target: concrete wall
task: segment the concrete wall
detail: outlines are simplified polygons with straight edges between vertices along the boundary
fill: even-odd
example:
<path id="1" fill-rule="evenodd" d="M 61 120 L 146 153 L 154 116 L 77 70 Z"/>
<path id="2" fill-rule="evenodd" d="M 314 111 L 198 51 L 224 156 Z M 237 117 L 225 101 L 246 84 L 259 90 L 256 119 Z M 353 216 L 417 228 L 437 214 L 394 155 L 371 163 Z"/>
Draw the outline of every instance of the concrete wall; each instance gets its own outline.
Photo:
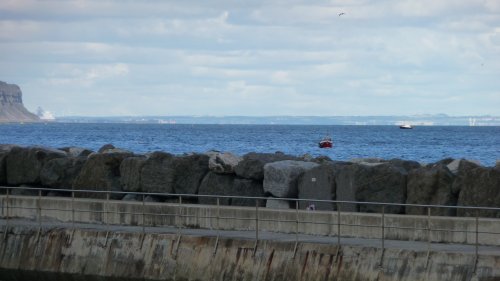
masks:
<path id="1" fill-rule="evenodd" d="M 14 227 L 5 239 L 0 239 L 0 276 L 5 280 L 103 280 L 112 276 L 116 280 L 127 280 L 134 278 L 142 280 L 197 280 L 201 281 L 222 280 L 260 281 L 265 280 L 313 281 L 338 280 L 418 281 L 425 280 L 499 280 L 500 276 L 500 257 L 481 255 L 474 270 L 476 262 L 473 255 L 433 252 L 429 255 L 424 251 L 415 251 L 392 249 L 383 250 L 374 248 L 300 243 L 294 255 L 294 242 L 261 241 L 254 253 L 254 241 L 246 240 L 221 239 L 216 249 L 215 238 L 183 236 L 178 244 L 177 236 L 168 234 L 114 233 L 99 232 L 92 230 L 77 230 L 51 229 L 42 231 L 39 235 L 36 229 Z M 36 279 L 26 279 L 26 276 L 36 276 Z"/>
<path id="2" fill-rule="evenodd" d="M 0 200 L 1 217 L 6 217 L 8 212 L 10 217 L 38 219 L 41 210 L 42 220 L 53 219 L 65 222 L 74 222 L 159 226 L 179 226 L 189 228 L 199 228 L 229 230 L 254 230 L 256 213 L 258 213 L 260 231 L 269 231 L 289 233 L 295 233 L 297 228 L 300 233 L 322 235 L 337 235 L 337 228 L 338 216 L 337 212 L 274 209 L 249 207 L 214 206 L 191 204 L 184 205 L 161 203 L 119 201 L 76 198 L 50 197 L 9 196 L 8 205 L 6 195 L 1 195 Z M 417 241 L 427 241 L 449 243 L 463 243 L 474 244 L 476 239 L 476 218 L 435 217 L 404 215 L 392 215 L 384 215 L 385 239 Z M 373 238 L 381 238 L 381 227 L 382 218 L 381 214 L 354 213 L 342 212 L 340 216 L 341 228 L 341 236 L 348 237 Z M 500 246 L 500 219 L 479 218 L 477 227 L 479 231 L 478 242 L 483 245 L 493 245 Z M 428 223 L 432 229 L 429 239 Z"/>

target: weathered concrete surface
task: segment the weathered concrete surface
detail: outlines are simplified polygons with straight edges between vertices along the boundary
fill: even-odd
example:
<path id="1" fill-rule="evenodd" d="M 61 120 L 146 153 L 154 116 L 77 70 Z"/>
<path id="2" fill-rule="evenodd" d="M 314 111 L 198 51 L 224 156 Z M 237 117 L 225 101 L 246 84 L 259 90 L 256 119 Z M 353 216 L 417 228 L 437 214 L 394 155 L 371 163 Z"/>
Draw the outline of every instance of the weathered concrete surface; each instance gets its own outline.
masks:
<path id="1" fill-rule="evenodd" d="M 388 280 L 414 281 L 427 280 L 495 280 L 500 277 L 500 256 L 481 255 L 476 263 L 474 255 L 470 254 L 439 252 L 432 252 L 428 256 L 426 251 L 374 248 L 370 247 L 307 243 L 298 244 L 296 253 L 294 242 L 285 242 L 261 240 L 255 249 L 255 241 L 229 238 L 221 238 L 216 248 L 216 237 L 181 236 L 180 241 L 178 236 L 171 234 L 145 234 L 129 232 L 110 232 L 91 230 L 80 230 L 48 229 L 39 233 L 36 228 L 19 228 L 12 228 L 5 239 L 0 240 L 0 266 L 2 275 L 14 277 L 22 272 L 37 272 L 37 280 L 42 280 L 44 276 L 50 275 L 55 281 L 59 273 L 68 280 L 79 280 L 83 277 L 93 280 L 105 280 L 110 277 L 119 279 L 164 280 L 239 280 L 243 281 L 272 280 L 309 280 Z"/>
<path id="2" fill-rule="evenodd" d="M 146 202 L 143 206 L 142 202 L 77 198 L 76 199 L 57 197 L 15 196 L 11 194 L 7 202 L 6 195 L 0 195 L 0 216 L 5 217 L 8 213 L 10 217 L 38 220 L 38 208 L 42 209 L 41 216 L 47 220 L 65 222 L 109 224 L 116 225 L 175 226 L 181 226 L 187 228 L 216 229 L 232 231 L 247 230 L 255 230 L 255 217 L 258 210 L 259 230 L 279 233 L 306 234 L 328 236 L 339 235 L 337 226 L 338 222 L 337 212 L 296 210 L 292 209 L 274 209 L 250 207 L 221 206 L 189 204 Z M 385 239 L 408 241 L 428 241 L 442 243 L 474 244 L 476 240 L 475 234 L 476 224 L 475 218 L 464 218 L 437 216 L 428 218 L 428 216 L 384 214 Z M 341 212 L 340 216 L 341 228 L 340 236 L 367 239 L 380 239 L 381 231 L 380 227 L 382 220 L 381 214 L 372 214 Z M 479 232 L 478 241 L 479 245 L 500 246 L 500 240 L 496 233 L 500 233 L 500 220 L 492 218 L 479 218 L 477 227 Z M 149 214 L 143 223 L 142 212 Z M 93 210 L 93 212 L 79 211 L 71 212 L 72 208 L 76 210 Z M 235 218 L 215 220 L 217 216 L 224 218 Z M 430 234 L 427 230 L 429 224 L 432 230 Z M 289 206 L 293 207 L 295 202 L 291 201 Z M 297 226 L 296 219 L 301 222 Z"/>

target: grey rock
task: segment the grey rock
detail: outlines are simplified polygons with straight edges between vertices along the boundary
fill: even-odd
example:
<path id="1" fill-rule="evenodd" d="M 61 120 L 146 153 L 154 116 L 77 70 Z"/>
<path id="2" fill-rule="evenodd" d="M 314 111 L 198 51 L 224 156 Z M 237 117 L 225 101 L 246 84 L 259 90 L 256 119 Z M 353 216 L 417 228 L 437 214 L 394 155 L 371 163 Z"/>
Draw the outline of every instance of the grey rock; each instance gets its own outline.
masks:
<path id="1" fill-rule="evenodd" d="M 458 193 L 454 192 L 452 187 L 455 177 L 444 164 L 439 164 L 432 166 L 427 166 L 412 170 L 408 175 L 406 204 L 435 205 L 456 205 L 458 197 Z M 431 215 L 441 215 L 452 216 L 456 214 L 456 209 L 442 208 L 431 208 Z M 406 214 L 421 215 L 426 215 L 428 211 L 427 208 L 417 207 L 412 207 L 406 206 Z"/>
<path id="2" fill-rule="evenodd" d="M 10 151 L 13 147 L 18 147 L 15 145 L 3 144 L 1 145 L 0 146 L 0 185 L 4 185 L 7 183 L 6 166 L 6 158 Z"/>
<path id="3" fill-rule="evenodd" d="M 446 158 L 441 160 L 440 160 L 434 163 L 427 164 L 427 166 L 430 166 L 441 165 L 439 164 L 443 165 L 447 165 L 453 162 L 456 159 L 450 158 Z"/>
<path id="4" fill-rule="evenodd" d="M 396 203 L 405 203 L 406 199 L 406 172 L 401 168 L 386 163 L 381 165 L 371 166 L 357 164 L 345 165 L 339 167 L 336 176 L 336 199 L 343 201 L 377 202 Z M 363 204 L 342 204 L 341 210 L 346 211 L 377 212 L 382 212 L 382 206 Z M 404 208 L 397 206 L 384 208 L 386 213 L 402 213 Z"/>
<path id="5" fill-rule="evenodd" d="M 47 192 L 46 196 L 49 197 L 71 197 L 71 193 L 69 192 L 61 191 L 63 192 L 55 191 L 51 191 Z"/>
<path id="6" fill-rule="evenodd" d="M 234 175 L 228 175 L 218 174 L 214 172 L 209 171 L 202 181 L 200 185 L 198 195 L 222 195 L 226 196 L 233 195 L 232 189 L 234 182 Z M 210 204 L 214 205 L 218 203 L 216 197 L 199 197 L 199 204 Z M 229 198 L 219 198 L 219 205 L 231 205 L 231 199 Z"/>
<path id="7" fill-rule="evenodd" d="M 64 147 L 59 149 L 66 152 L 69 157 L 86 157 L 90 155 L 94 151 L 85 148 L 77 147 Z"/>
<path id="8" fill-rule="evenodd" d="M 447 168 L 455 175 L 457 175 L 461 169 L 467 169 L 466 166 L 473 167 L 479 167 L 480 165 L 481 164 L 477 161 L 473 161 L 464 159 L 456 159 L 454 160 L 448 164 L 447 163 Z"/>
<path id="9" fill-rule="evenodd" d="M 127 194 L 120 200 L 125 201 L 142 201 L 142 196 L 137 194 Z"/>
<path id="10" fill-rule="evenodd" d="M 199 195 L 213 195 L 213 197 L 199 197 L 199 204 L 217 204 L 217 200 L 216 195 L 229 196 L 263 197 L 264 195 L 262 184 L 258 182 L 247 179 L 236 178 L 232 175 L 217 174 L 217 173 L 210 171 L 202 181 L 199 190 Z M 236 198 L 225 198 L 219 197 L 219 205 L 248 206 L 256 206 L 256 201 L 252 199 Z M 259 206 L 265 206 L 265 200 L 258 200 Z"/>
<path id="11" fill-rule="evenodd" d="M 269 163 L 286 160 L 299 160 L 299 158 L 281 153 L 247 153 L 234 169 L 234 171 L 238 176 L 249 179 L 260 180 L 264 180 L 264 165 Z"/>
<path id="12" fill-rule="evenodd" d="M 57 158 L 49 160 L 43 167 L 40 172 L 40 178 L 42 185 L 53 188 L 60 188 L 71 189 L 76 178 L 79 174 L 85 163 L 88 157 L 71 157 Z"/>
<path id="13" fill-rule="evenodd" d="M 122 161 L 127 158 L 134 155 L 130 153 L 123 153 L 96 153 L 90 154 L 81 171 L 75 180 L 73 186 L 74 189 L 89 190 L 112 191 L 122 191 L 120 180 L 120 166 Z M 81 193 L 77 193 L 78 197 L 104 198 L 105 195 L 91 192 L 87 193 Z M 113 199 L 121 199 L 124 195 L 114 194 L 110 197 Z"/>
<path id="14" fill-rule="evenodd" d="M 98 151 L 98 153 L 102 153 L 106 151 L 107 150 L 111 149 L 115 149 L 115 146 L 111 144 L 106 144 L 102 146 Z"/>
<path id="15" fill-rule="evenodd" d="M 475 167 L 468 167 L 468 169 L 464 168 L 464 172 L 458 174 L 455 182 L 456 188 L 460 190 L 457 206 L 463 206 L 500 207 L 500 170 L 494 168 L 477 166 Z M 458 209 L 457 214 L 459 216 L 472 216 L 493 217 L 500 218 L 500 212 L 493 210 L 480 210 Z"/>
<path id="16" fill-rule="evenodd" d="M 338 170 L 338 166 L 347 165 L 350 164 L 339 162 L 327 162 L 311 169 L 305 172 L 298 180 L 298 198 L 303 199 L 336 200 L 336 188 L 335 177 Z M 314 202 L 317 210 L 335 210 L 336 208 L 333 203 L 321 202 Z M 300 209 L 305 209 L 308 204 L 304 201 L 300 201 L 299 206 Z"/>
<path id="17" fill-rule="evenodd" d="M 309 162 L 289 160 L 280 161 L 266 164 L 264 167 L 264 179 L 263 183 L 264 191 L 271 194 L 275 197 L 288 198 L 297 198 L 298 192 L 297 182 L 299 177 L 306 171 L 318 166 L 320 164 Z"/>
<path id="18" fill-rule="evenodd" d="M 295 203 L 287 200 L 279 200 L 278 198 L 268 197 L 268 199 L 266 201 L 266 208 L 273 209 L 286 209 L 295 208 Z"/>
<path id="19" fill-rule="evenodd" d="M 233 182 L 233 189 L 232 187 L 231 195 L 250 197 L 264 197 L 263 184 L 260 182 L 248 179 L 235 178 Z M 235 198 L 231 198 L 231 205 L 236 206 L 265 206 L 265 200 L 261 199 L 253 199 Z"/>
<path id="20" fill-rule="evenodd" d="M 209 157 L 208 168 L 212 171 L 216 173 L 225 174 L 230 174 L 234 173 L 234 169 L 237 164 L 242 160 L 242 158 L 231 153 L 225 152 L 223 153 L 217 152 L 213 153 L 209 153 Z"/>
<path id="21" fill-rule="evenodd" d="M 175 168 L 173 164 L 175 156 L 171 154 L 163 152 L 154 152 L 150 154 L 143 166 L 140 174 L 141 188 L 143 192 L 164 193 L 173 193 L 174 189 L 175 179 Z"/>
<path id="22" fill-rule="evenodd" d="M 122 190 L 129 192 L 138 192 L 142 191 L 141 180 L 141 172 L 146 162 L 147 158 L 144 156 L 137 156 L 131 157 L 126 158 L 121 162 L 120 167 L 120 181 L 122 185 Z"/>
<path id="23" fill-rule="evenodd" d="M 326 156 L 319 156 L 315 158 L 314 157 L 313 162 L 320 164 L 324 164 L 327 163 L 334 162 L 330 157 Z"/>
<path id="24" fill-rule="evenodd" d="M 209 170 L 208 167 L 209 156 L 202 154 L 194 154 L 175 158 L 173 164 L 175 172 L 174 192 L 178 194 L 197 194 L 201 182 Z"/>
<path id="25" fill-rule="evenodd" d="M 36 186 L 32 186 L 23 184 L 23 185 L 18 186 L 22 188 L 19 188 L 11 189 L 10 192 L 11 195 L 32 196 L 40 196 L 41 194 L 40 190 L 34 189 L 38 187 Z"/>
<path id="26" fill-rule="evenodd" d="M 45 164 L 52 159 L 66 157 L 66 152 L 60 150 L 44 147 L 35 146 L 31 147 L 13 147 L 8 154 L 5 160 L 6 168 L 7 182 L 9 185 L 32 184 L 40 184 L 40 172 Z"/>
<path id="27" fill-rule="evenodd" d="M 407 172 L 409 172 L 415 169 L 417 169 L 421 167 L 422 166 L 419 162 L 415 161 L 398 159 L 395 158 L 388 161 L 387 162 L 392 165 L 396 167 L 400 167 L 404 169 Z"/>
<path id="28" fill-rule="evenodd" d="M 161 198 L 157 196 L 149 195 L 148 195 L 144 197 L 144 201 L 147 202 L 161 202 Z"/>
<path id="29" fill-rule="evenodd" d="M 307 153 L 305 154 L 300 157 L 302 161 L 305 161 L 310 162 L 314 160 L 314 157 L 310 154 Z"/>
<path id="30" fill-rule="evenodd" d="M 386 162 L 386 160 L 379 158 L 354 158 L 347 161 L 349 162 L 357 164 L 377 164 L 381 163 Z"/>

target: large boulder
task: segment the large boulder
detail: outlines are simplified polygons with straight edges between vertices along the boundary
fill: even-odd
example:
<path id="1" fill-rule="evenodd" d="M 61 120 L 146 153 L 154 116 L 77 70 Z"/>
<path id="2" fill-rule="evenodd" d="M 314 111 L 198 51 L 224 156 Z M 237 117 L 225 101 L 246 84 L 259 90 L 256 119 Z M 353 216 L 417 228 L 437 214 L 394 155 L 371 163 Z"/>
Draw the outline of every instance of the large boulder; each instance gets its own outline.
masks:
<path id="1" fill-rule="evenodd" d="M 233 184 L 232 195 L 242 196 L 249 197 L 264 197 L 264 192 L 262 183 L 260 182 L 248 179 L 235 178 Z M 236 198 L 232 198 L 231 205 L 236 206 L 256 206 L 256 204 L 259 206 L 265 206 L 266 200 L 262 199 L 252 199 Z"/>
<path id="2" fill-rule="evenodd" d="M 387 203 L 405 203 L 406 199 L 406 171 L 399 167 L 396 167 L 388 163 L 381 163 L 373 166 L 373 163 L 363 164 L 353 164 L 349 165 L 344 165 L 340 167 L 336 175 L 336 199 L 342 201 L 380 202 Z M 345 211 L 378 212 L 382 212 L 382 207 L 377 205 L 359 204 L 342 204 L 341 209 Z M 403 213 L 403 207 L 397 206 L 385 206 L 385 213 Z M 360 163 L 368 163 L 363 161 Z"/>
<path id="3" fill-rule="evenodd" d="M 463 173 L 467 173 L 468 170 L 476 168 L 480 166 L 479 162 L 463 159 L 456 159 L 454 160 L 445 166 L 450 170 L 450 172 L 456 175 Z"/>
<path id="4" fill-rule="evenodd" d="M 32 147 L 13 147 L 8 154 L 5 161 L 6 167 L 7 183 L 11 185 L 32 184 L 36 185 L 40 184 L 40 172 L 45 164 L 52 159 L 66 157 L 66 152 L 60 150 L 44 147 L 34 146 Z"/>
<path id="5" fill-rule="evenodd" d="M 341 162 L 327 162 L 311 169 L 305 172 L 298 180 L 298 198 L 303 199 L 336 200 L 336 192 L 335 175 L 338 170 L 337 166 L 342 165 L 348 165 Z M 335 210 L 336 208 L 333 203 L 321 202 L 316 202 L 310 201 L 315 205 L 317 210 Z M 308 201 L 300 201 L 299 206 L 300 209 L 304 209 L 308 206 Z"/>
<path id="6" fill-rule="evenodd" d="M 106 144 L 102 146 L 98 151 L 98 153 L 102 153 L 106 151 L 111 149 L 115 149 L 115 146 L 112 144 Z"/>
<path id="7" fill-rule="evenodd" d="M 354 159 L 350 159 L 348 162 L 356 164 L 361 164 L 368 165 L 372 164 L 377 165 L 385 162 L 387 161 L 381 158 L 352 158 Z"/>
<path id="8" fill-rule="evenodd" d="M 266 203 L 265 207 L 271 209 L 286 209 L 295 208 L 295 202 L 286 200 L 280 200 L 279 198 L 269 197 L 268 197 L 266 201 Z M 292 204 L 293 206 L 290 205 Z"/>
<path id="9" fill-rule="evenodd" d="M 224 195 L 222 196 L 236 195 L 232 191 L 233 186 L 235 177 L 232 175 L 217 174 L 216 172 L 209 171 L 202 181 L 200 185 L 198 195 Z M 198 201 L 201 204 L 217 204 L 217 200 L 216 197 L 199 197 Z M 219 198 L 219 204 L 224 205 L 231 205 L 231 198 Z"/>
<path id="10" fill-rule="evenodd" d="M 121 162 L 120 167 L 120 174 L 121 176 L 120 181 L 122 185 L 122 190 L 129 192 L 142 192 L 141 180 L 142 176 L 141 177 L 141 172 L 146 162 L 147 158 L 144 156 L 134 156 L 126 158 Z"/>
<path id="11" fill-rule="evenodd" d="M 6 160 L 7 156 L 12 148 L 17 146 L 15 145 L 2 144 L 1 146 L 0 144 L 0 185 L 4 185 L 7 183 L 6 168 Z"/>
<path id="12" fill-rule="evenodd" d="M 266 164 L 264 167 L 264 177 L 263 186 L 265 192 L 271 194 L 275 197 L 288 198 L 297 198 L 298 194 L 298 189 L 297 185 L 298 179 L 303 173 L 315 167 L 320 166 L 317 163 L 300 161 L 289 160 L 280 161 Z"/>
<path id="13" fill-rule="evenodd" d="M 208 168 L 209 158 L 207 155 L 201 154 L 193 154 L 191 155 L 183 156 L 175 158 L 173 164 L 175 172 L 174 188 L 174 192 L 178 194 L 197 194 L 201 182 L 209 170 Z"/>
<path id="14" fill-rule="evenodd" d="M 202 181 L 199 190 L 199 195 L 211 195 L 215 197 L 199 197 L 199 204 L 216 204 L 217 200 L 216 195 L 229 196 L 258 197 L 263 197 L 264 195 L 262 184 L 253 180 L 237 178 L 231 175 L 218 174 L 214 172 L 209 172 Z M 220 197 L 218 202 L 222 205 L 245 206 L 254 206 L 257 204 L 260 206 L 265 206 L 265 200 L 258 200 L 258 203 L 254 199 L 242 198 L 235 198 Z"/>
<path id="15" fill-rule="evenodd" d="M 422 166 L 419 162 L 410 160 L 404 160 L 395 158 L 387 161 L 390 164 L 396 167 L 400 167 L 404 169 L 407 172 L 409 172 L 415 169 L 417 169 L 421 167 Z"/>
<path id="16" fill-rule="evenodd" d="M 470 206 L 491 207 L 500 208 L 500 170 L 493 168 L 479 166 L 474 168 L 470 168 L 465 172 L 459 173 L 455 182 L 456 188 L 460 190 L 457 206 Z M 500 218 L 500 211 L 494 210 L 482 210 L 458 209 L 457 214 L 459 216 L 480 216 Z"/>
<path id="17" fill-rule="evenodd" d="M 141 188 L 143 192 L 164 193 L 173 193 L 174 189 L 175 177 L 175 169 L 173 163 L 175 159 L 175 156 L 169 153 L 161 152 L 154 152 L 149 155 L 142 168 L 141 173 Z"/>
<path id="18" fill-rule="evenodd" d="M 122 161 L 127 158 L 133 156 L 133 153 L 123 152 L 117 152 L 115 153 L 94 153 L 88 156 L 88 158 L 83 167 L 80 173 L 75 180 L 73 186 L 74 189 L 89 190 L 112 191 L 122 191 L 120 180 L 120 166 Z M 107 195 L 91 192 L 87 193 L 78 193 L 74 196 L 97 198 L 103 198 Z M 116 199 L 121 199 L 124 195 L 114 194 L 110 197 Z"/>
<path id="19" fill-rule="evenodd" d="M 43 167 L 40 173 L 40 177 L 42 185 L 53 188 L 71 189 L 76 178 L 79 174 L 85 163 L 88 158 L 83 156 L 81 157 L 72 157 L 56 158 L 48 161 Z"/>
<path id="20" fill-rule="evenodd" d="M 79 147 L 64 147 L 59 149 L 66 152 L 69 157 L 86 157 L 90 155 L 94 151 L 85 148 Z"/>
<path id="21" fill-rule="evenodd" d="M 455 177 L 445 165 L 440 164 L 433 166 L 427 166 L 412 170 L 408 175 L 407 188 L 407 198 L 406 203 L 409 204 L 434 205 L 456 205 L 458 197 L 458 193 L 453 191 L 453 184 Z M 456 214 L 456 209 L 444 208 L 431 208 L 431 215 L 443 215 L 452 216 Z M 425 215 L 429 211 L 425 208 L 419 207 L 414 207 L 406 206 L 406 214 Z"/>
<path id="22" fill-rule="evenodd" d="M 231 153 L 227 152 L 211 152 L 207 154 L 209 155 L 208 167 L 212 172 L 223 174 L 230 174 L 234 173 L 234 169 L 237 164 L 242 160 L 242 158 Z"/>
<path id="23" fill-rule="evenodd" d="M 243 156 L 243 158 L 234 169 L 234 171 L 238 176 L 249 179 L 259 180 L 259 181 L 264 179 L 264 165 L 269 163 L 286 160 L 298 160 L 298 158 L 294 156 L 286 155 L 282 153 L 256 153 L 252 152 L 247 154 Z"/>

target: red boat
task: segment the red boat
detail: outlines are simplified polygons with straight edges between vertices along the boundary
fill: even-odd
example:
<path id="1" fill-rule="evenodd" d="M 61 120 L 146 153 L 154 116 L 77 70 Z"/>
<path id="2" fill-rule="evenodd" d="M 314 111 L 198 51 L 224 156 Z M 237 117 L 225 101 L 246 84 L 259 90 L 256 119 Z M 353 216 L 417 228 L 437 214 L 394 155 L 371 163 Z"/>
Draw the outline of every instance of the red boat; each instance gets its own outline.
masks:
<path id="1" fill-rule="evenodd" d="M 327 136 L 328 137 L 322 138 L 324 139 L 319 142 L 319 147 L 322 148 L 332 148 L 333 146 L 333 142 L 331 138 Z"/>

